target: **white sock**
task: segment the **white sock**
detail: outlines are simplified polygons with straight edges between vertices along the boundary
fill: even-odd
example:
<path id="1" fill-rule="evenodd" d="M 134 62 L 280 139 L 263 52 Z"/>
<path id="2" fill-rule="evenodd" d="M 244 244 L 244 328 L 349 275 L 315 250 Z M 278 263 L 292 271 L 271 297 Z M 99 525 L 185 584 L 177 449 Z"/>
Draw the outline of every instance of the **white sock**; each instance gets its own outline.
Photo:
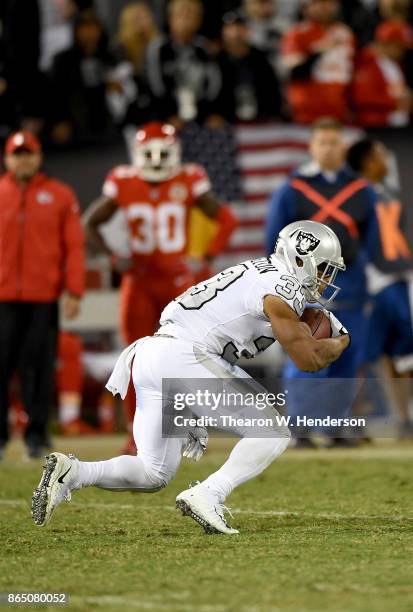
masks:
<path id="1" fill-rule="evenodd" d="M 106 461 L 90 462 L 77 461 L 79 469 L 78 476 L 77 488 L 91 486 L 120 491 L 129 490 L 147 492 L 153 492 L 162 488 L 166 483 L 160 474 L 153 470 L 147 470 L 141 458 L 137 456 L 124 455 Z"/>
<path id="2" fill-rule="evenodd" d="M 80 416 L 80 406 L 74 403 L 65 403 L 60 405 L 58 410 L 59 420 L 60 424 L 65 425 L 79 418 Z"/>
<path id="3" fill-rule="evenodd" d="M 219 470 L 208 477 L 203 483 L 217 498 L 221 504 L 235 487 L 257 476 L 280 455 L 281 455 L 288 446 L 289 440 L 288 436 L 281 438 L 244 438 L 237 443 L 233 449 L 227 461 Z"/>

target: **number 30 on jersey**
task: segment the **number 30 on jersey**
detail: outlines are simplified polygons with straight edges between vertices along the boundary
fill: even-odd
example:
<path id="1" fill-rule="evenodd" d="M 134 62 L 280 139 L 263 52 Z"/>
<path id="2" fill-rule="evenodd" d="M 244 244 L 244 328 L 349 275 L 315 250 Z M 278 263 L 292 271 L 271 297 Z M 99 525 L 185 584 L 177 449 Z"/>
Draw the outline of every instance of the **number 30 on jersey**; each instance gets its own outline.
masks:
<path id="1" fill-rule="evenodd" d="M 170 202 L 162 204 L 156 208 L 148 204 L 140 203 L 134 204 L 128 207 L 127 216 L 129 224 L 132 228 L 131 247 L 134 253 L 139 254 L 152 254 L 156 249 L 163 253 L 175 253 L 180 252 L 185 248 L 186 240 L 186 209 L 182 204 Z"/>

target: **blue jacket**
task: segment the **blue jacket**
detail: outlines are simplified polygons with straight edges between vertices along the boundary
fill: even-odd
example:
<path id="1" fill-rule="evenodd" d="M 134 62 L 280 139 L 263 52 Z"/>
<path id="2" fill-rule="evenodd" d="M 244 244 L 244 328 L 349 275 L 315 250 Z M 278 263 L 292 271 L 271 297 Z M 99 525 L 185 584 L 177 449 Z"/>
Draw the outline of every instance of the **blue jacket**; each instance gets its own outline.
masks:
<path id="1" fill-rule="evenodd" d="M 336 306 L 356 308 L 363 305 L 367 296 L 365 272 L 365 265 L 369 259 L 374 260 L 380 247 L 380 238 L 375 207 L 377 197 L 372 187 L 365 181 L 346 168 L 341 169 L 336 176 L 327 178 L 312 161 L 294 172 L 288 181 L 272 195 L 269 206 L 266 230 L 266 247 L 268 253 L 272 253 L 280 230 L 290 223 L 303 219 L 311 219 L 325 223 L 335 231 L 341 243 L 343 255 L 347 268 L 346 272 L 339 275 L 336 283 L 342 288 L 336 300 Z"/>

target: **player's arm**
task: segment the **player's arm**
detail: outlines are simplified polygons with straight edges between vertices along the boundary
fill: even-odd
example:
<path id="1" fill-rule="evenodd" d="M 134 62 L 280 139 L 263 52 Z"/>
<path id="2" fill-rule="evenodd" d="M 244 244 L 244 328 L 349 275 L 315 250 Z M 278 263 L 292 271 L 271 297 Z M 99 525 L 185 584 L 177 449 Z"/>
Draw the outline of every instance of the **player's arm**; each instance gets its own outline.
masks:
<path id="1" fill-rule="evenodd" d="M 274 335 L 298 368 L 303 371 L 314 372 L 326 367 L 338 359 L 349 344 L 350 340 L 348 335 L 325 339 L 316 339 L 312 337 L 310 327 L 300 320 L 296 313 L 280 298 L 268 294 L 264 299 L 264 312 L 270 320 Z"/>
<path id="2" fill-rule="evenodd" d="M 85 212 L 82 218 L 88 243 L 93 246 L 96 250 L 106 253 L 110 256 L 112 253 L 110 249 L 105 242 L 99 230 L 99 227 L 110 220 L 118 209 L 117 204 L 110 198 L 106 196 L 102 196 L 93 202 Z"/>
<path id="3" fill-rule="evenodd" d="M 208 247 L 208 251 L 205 257 L 210 258 L 214 257 L 224 250 L 229 241 L 231 235 L 238 225 L 238 220 L 232 211 L 229 205 L 223 203 L 211 192 L 207 192 L 199 197 L 195 202 L 195 206 L 199 208 L 208 218 L 215 220 L 218 224 L 218 231 Z"/>

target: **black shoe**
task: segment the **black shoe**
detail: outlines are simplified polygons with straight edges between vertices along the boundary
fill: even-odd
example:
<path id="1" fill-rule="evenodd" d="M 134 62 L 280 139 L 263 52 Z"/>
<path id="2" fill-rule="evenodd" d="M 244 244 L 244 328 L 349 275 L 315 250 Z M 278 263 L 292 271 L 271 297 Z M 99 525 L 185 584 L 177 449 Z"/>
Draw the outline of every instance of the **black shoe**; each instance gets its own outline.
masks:
<path id="1" fill-rule="evenodd" d="M 41 457 L 49 451 L 52 447 L 51 441 L 48 435 L 41 436 L 36 434 L 31 434 L 25 441 L 27 448 L 27 453 L 30 458 L 37 458 Z"/>
<path id="2" fill-rule="evenodd" d="M 43 458 L 47 450 L 44 445 L 27 445 L 27 456 L 31 459 L 36 459 Z"/>
<path id="3" fill-rule="evenodd" d="M 312 439 L 308 438 L 296 438 L 296 443 L 294 447 L 294 448 L 299 449 L 318 449 L 318 446 L 314 443 Z"/>

